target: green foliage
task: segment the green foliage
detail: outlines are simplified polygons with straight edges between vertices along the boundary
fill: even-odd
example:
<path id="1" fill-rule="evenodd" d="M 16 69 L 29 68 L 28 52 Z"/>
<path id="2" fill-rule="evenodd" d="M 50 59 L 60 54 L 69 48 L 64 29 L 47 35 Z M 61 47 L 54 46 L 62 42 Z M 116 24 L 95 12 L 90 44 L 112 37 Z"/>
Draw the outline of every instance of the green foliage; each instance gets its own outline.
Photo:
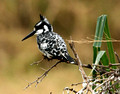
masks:
<path id="1" fill-rule="evenodd" d="M 108 26 L 107 19 L 107 15 L 101 15 L 103 16 L 99 16 L 97 20 L 96 30 L 95 35 L 93 46 L 93 64 L 98 65 L 109 66 L 109 64 L 115 64 L 116 60 L 115 62 L 115 57 L 112 43 L 111 40 L 110 42 L 111 38 Z M 102 50 L 101 52 L 101 49 L 102 41 L 104 41 L 103 38 L 103 34 L 105 37 L 105 39 L 107 43 L 108 53 L 108 55 L 106 54 L 106 50 Z M 97 72 L 95 70 L 96 66 L 94 66 L 92 70 L 93 78 L 96 78 L 97 76 Z M 115 69 L 116 69 L 116 66 L 113 66 L 110 68 Z M 107 68 L 104 70 L 109 71 L 109 69 Z M 96 86 L 93 86 L 94 89 Z M 101 78 L 102 80 L 102 77 Z"/>
<path id="2" fill-rule="evenodd" d="M 106 56 L 106 51 L 99 51 L 98 53 L 94 64 L 96 65 L 100 64 L 99 63 L 101 59 L 103 65 L 109 65 L 109 61 L 107 55 Z M 95 70 L 96 66 L 94 66 L 92 70 L 92 72 Z"/>
<path id="3" fill-rule="evenodd" d="M 108 26 L 107 20 L 107 16 L 105 15 L 101 15 L 103 16 L 98 17 L 97 22 L 95 36 L 94 40 L 96 41 L 93 43 L 93 64 L 99 64 L 100 60 L 101 60 L 103 65 L 109 65 L 109 61 L 107 55 L 106 55 L 106 51 L 101 51 L 103 52 L 100 51 L 102 43 L 103 35 L 104 33 L 106 40 L 111 40 L 111 38 Z M 109 54 L 110 63 L 113 64 L 115 63 L 115 58 L 113 49 L 112 42 L 108 41 L 107 44 L 107 46 Z M 94 76 L 92 77 L 97 77 L 95 76 L 96 74 L 96 73 L 94 70 L 93 73 Z M 105 54 L 105 55 L 103 54 L 104 52 Z M 115 66 L 112 67 L 115 68 Z"/>

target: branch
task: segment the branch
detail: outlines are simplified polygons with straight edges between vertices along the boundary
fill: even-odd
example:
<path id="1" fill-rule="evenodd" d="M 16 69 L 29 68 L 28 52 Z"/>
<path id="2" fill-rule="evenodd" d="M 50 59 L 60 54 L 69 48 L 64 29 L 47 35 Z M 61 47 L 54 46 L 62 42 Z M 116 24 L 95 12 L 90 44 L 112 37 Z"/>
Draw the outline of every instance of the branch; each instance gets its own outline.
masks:
<path id="1" fill-rule="evenodd" d="M 92 69 L 92 68 L 91 64 L 82 64 L 82 68 L 83 67 L 87 68 Z"/>
<path id="2" fill-rule="evenodd" d="M 120 66 L 120 63 L 115 63 L 117 64 L 109 64 L 108 66 L 100 65 L 93 64 L 93 66 L 95 66 L 105 68 L 109 68 L 113 66 Z"/>
<path id="3" fill-rule="evenodd" d="M 114 52 L 117 58 L 119 63 L 120 63 L 120 59 L 117 53 L 118 52 Z"/>
<path id="4" fill-rule="evenodd" d="M 96 42 L 100 42 L 104 43 L 109 42 L 116 42 L 116 43 L 120 42 L 120 40 L 114 40 L 116 39 L 110 40 L 96 40 L 89 38 L 85 39 L 83 39 L 76 41 L 78 40 L 72 40 L 74 43 L 83 44 L 88 44 Z M 71 41 L 71 38 L 70 40 L 66 40 L 69 42 Z"/>
<path id="5" fill-rule="evenodd" d="M 76 59 L 76 63 L 78 63 L 79 69 L 81 73 L 83 80 L 83 82 L 88 82 L 85 84 L 88 84 L 83 87 L 84 89 L 86 87 L 88 91 L 90 91 L 92 94 L 92 88 L 90 87 L 88 81 L 89 83 L 89 80 L 85 72 L 82 67 L 83 64 L 82 63 L 75 49 L 74 43 L 71 39 L 71 41 L 69 41 L 70 48 L 71 48 Z"/>
<path id="6" fill-rule="evenodd" d="M 84 82 L 86 79 L 87 81 L 87 76 L 85 72 L 82 67 L 82 63 L 81 60 L 80 60 L 78 55 L 75 49 L 75 47 L 73 42 L 72 39 L 69 43 L 70 47 L 71 48 L 76 59 L 77 64 L 78 62 L 79 70 L 80 70 L 83 77 Z"/>
<path id="7" fill-rule="evenodd" d="M 36 64 L 37 65 L 42 62 L 45 58 L 42 59 L 36 62 L 34 62 L 31 64 L 29 65 L 35 65 Z"/>
<path id="8" fill-rule="evenodd" d="M 46 77 L 50 70 L 51 71 L 55 66 L 56 68 L 56 64 L 57 65 L 63 61 L 58 61 L 57 63 L 52 66 L 39 77 L 34 81 L 30 83 L 28 83 L 28 85 L 24 88 L 26 89 L 32 85 L 32 84 L 36 83 L 35 87 L 37 87 L 38 84 Z"/>
<path id="9" fill-rule="evenodd" d="M 120 83 L 120 80 L 117 81 L 113 84 L 108 86 L 105 90 L 101 90 L 101 92 L 103 92 L 110 89 L 111 88 L 117 84 Z M 116 94 L 117 94 L 117 93 L 116 92 Z"/>
<path id="10" fill-rule="evenodd" d="M 72 88 L 65 87 L 64 90 L 68 90 L 74 92 L 76 94 L 78 92 Z"/>

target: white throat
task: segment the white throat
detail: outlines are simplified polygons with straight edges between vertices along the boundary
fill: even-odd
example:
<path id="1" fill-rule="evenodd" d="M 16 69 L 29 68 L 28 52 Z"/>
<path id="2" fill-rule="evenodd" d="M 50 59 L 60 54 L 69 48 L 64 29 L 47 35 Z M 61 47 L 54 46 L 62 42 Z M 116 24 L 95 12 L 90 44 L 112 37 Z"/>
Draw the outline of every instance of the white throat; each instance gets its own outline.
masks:
<path id="1" fill-rule="evenodd" d="M 39 34 L 43 33 L 43 29 L 40 29 L 36 31 L 35 35 L 39 35 Z"/>

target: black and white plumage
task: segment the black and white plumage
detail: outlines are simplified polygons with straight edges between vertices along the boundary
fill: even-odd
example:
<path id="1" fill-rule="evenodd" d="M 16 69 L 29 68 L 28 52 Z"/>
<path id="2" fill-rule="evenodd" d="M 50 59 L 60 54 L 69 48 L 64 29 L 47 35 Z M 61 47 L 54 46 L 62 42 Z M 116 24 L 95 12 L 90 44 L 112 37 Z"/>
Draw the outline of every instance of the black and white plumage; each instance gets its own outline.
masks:
<path id="1" fill-rule="evenodd" d="M 74 64 L 76 64 L 74 60 L 68 53 L 66 45 L 64 41 L 61 36 L 54 32 L 53 33 L 53 28 L 51 24 L 49 22 L 45 17 L 40 15 L 40 19 L 42 19 L 34 26 L 34 30 L 24 38 L 23 37 L 22 41 L 32 36 L 33 35 L 37 35 L 37 43 L 40 50 L 44 55 L 45 56 L 50 59 L 56 59 L 60 60 Z"/>

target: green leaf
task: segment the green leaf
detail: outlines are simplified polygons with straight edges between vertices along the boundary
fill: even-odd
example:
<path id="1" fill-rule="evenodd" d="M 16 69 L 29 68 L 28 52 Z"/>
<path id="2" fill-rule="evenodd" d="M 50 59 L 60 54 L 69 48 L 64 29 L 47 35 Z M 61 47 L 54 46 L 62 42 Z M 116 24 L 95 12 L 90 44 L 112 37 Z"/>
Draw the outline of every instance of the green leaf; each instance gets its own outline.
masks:
<path id="1" fill-rule="evenodd" d="M 105 66 L 109 66 L 109 60 L 107 56 L 106 51 L 103 55 L 103 57 L 101 59 L 102 64 Z"/>
<path id="2" fill-rule="evenodd" d="M 100 50 L 102 42 L 101 41 L 103 37 L 104 28 L 105 24 L 105 20 L 104 22 L 105 18 L 103 14 L 102 16 L 98 17 L 97 22 L 95 35 L 94 40 L 95 42 L 93 44 L 93 63 L 94 65 L 97 55 L 97 54 Z M 93 71 L 93 78 L 97 77 L 96 76 L 96 71 Z"/>
<path id="3" fill-rule="evenodd" d="M 102 65 L 107 66 L 109 65 L 109 60 L 110 62 L 112 64 L 116 63 L 115 62 L 115 56 L 112 43 L 110 40 L 112 40 L 110 34 L 107 21 L 107 15 L 102 15 L 98 17 L 97 22 L 95 35 L 94 39 L 93 48 L 93 64 L 97 64 L 98 65 L 101 59 Z M 109 58 L 108 60 L 108 57 L 106 53 L 106 51 L 100 51 L 102 43 L 103 38 L 103 34 L 105 35 L 105 39 L 109 41 L 107 41 L 107 45 Z M 92 72 L 93 75 L 92 75 L 94 79 L 97 75 L 97 74 L 95 70 L 96 66 L 94 66 L 91 72 Z M 116 66 L 112 66 L 113 69 L 116 69 Z M 110 69 L 106 68 L 107 71 L 110 71 L 108 70 Z M 116 87 L 118 87 L 117 84 Z M 95 86 L 92 87 L 95 88 Z"/>
<path id="4" fill-rule="evenodd" d="M 105 21 L 106 17 L 107 16 L 103 15 L 99 17 L 98 18 L 96 27 L 95 38 L 94 37 L 95 42 L 93 43 L 93 47 L 97 47 L 100 48 L 102 43 L 101 41 L 103 38 L 103 34 L 105 25 Z"/>
<path id="5" fill-rule="evenodd" d="M 115 62 L 115 56 L 113 48 L 112 42 L 108 41 L 107 44 L 108 51 L 111 64 L 115 64 L 116 60 Z M 106 40 L 111 40 L 111 38 L 108 26 L 107 20 L 107 16 L 105 16 L 106 20 L 104 31 L 104 33 Z M 117 66 L 112 66 L 113 69 L 117 68 L 115 67 Z"/>
<path id="6" fill-rule="evenodd" d="M 105 65 L 108 65 L 109 64 L 109 60 L 108 59 L 105 51 L 99 51 L 96 58 L 95 63 L 95 65 L 99 65 L 100 60 L 102 59 L 103 62 L 101 62 Z M 96 66 L 94 66 L 90 74 L 95 70 Z"/>

